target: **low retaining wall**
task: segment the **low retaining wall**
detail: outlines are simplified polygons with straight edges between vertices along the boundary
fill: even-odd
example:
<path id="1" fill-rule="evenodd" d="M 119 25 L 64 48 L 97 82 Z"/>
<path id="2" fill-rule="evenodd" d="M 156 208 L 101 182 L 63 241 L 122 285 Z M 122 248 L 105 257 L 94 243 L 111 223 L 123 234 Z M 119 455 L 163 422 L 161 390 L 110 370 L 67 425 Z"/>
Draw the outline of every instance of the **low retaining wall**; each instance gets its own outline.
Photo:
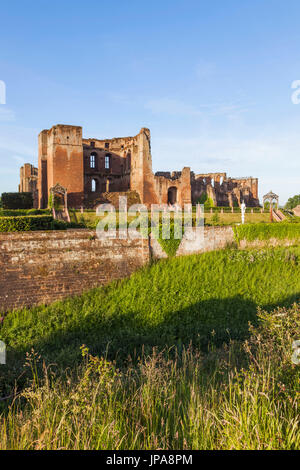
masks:
<path id="1" fill-rule="evenodd" d="M 223 249 L 234 242 L 234 235 L 232 227 L 228 226 L 223 227 L 204 227 L 204 230 L 200 229 L 195 231 L 193 230 L 194 234 L 190 235 L 189 231 L 185 232 L 177 251 L 176 256 L 180 256 L 211 251 L 219 249 Z M 151 256 L 155 259 L 167 258 L 166 254 L 163 250 L 158 240 L 150 237 L 150 242 Z"/>
<path id="2" fill-rule="evenodd" d="M 234 235 L 233 230 L 231 226 L 227 226 L 223 227 L 204 227 L 204 230 L 199 229 L 194 231 L 195 235 L 189 236 L 189 232 L 185 233 L 177 251 L 176 256 L 188 255 L 188 254 L 205 252 L 214 250 L 223 249 L 234 242 Z"/>
<path id="3" fill-rule="evenodd" d="M 0 312 L 6 312 L 14 308 L 44 303 L 49 303 L 68 296 L 81 293 L 86 290 L 113 280 L 126 277 L 149 261 L 149 251 L 148 240 L 100 240 L 95 237 L 95 232 L 87 230 L 67 230 L 69 231 L 6 233 L 0 234 Z"/>

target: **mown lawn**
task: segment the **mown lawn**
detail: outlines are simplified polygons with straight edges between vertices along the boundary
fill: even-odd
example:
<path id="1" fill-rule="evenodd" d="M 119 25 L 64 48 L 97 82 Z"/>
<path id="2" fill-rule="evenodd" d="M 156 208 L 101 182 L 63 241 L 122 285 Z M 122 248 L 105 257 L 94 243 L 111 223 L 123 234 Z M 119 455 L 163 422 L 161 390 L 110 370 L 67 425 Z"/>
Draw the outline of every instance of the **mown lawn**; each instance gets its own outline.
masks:
<path id="1" fill-rule="evenodd" d="M 219 213 L 216 222 L 215 219 L 215 214 L 205 213 L 205 224 L 216 225 L 229 225 L 241 223 L 241 213 L 233 213 Z M 72 211 L 70 215 L 72 222 L 81 222 L 86 224 L 87 226 L 94 227 L 96 226 L 100 219 L 95 212 L 84 212 L 82 215 L 80 211 Z M 267 213 L 245 213 L 245 223 L 259 223 L 264 222 L 268 223 L 270 220 L 270 215 Z M 133 216 L 128 216 L 128 222 L 131 222 L 135 217 Z M 193 212 L 193 218 L 195 219 L 197 213 Z M 118 219 L 118 212 L 117 214 L 117 221 Z M 150 219 L 150 213 L 149 216 Z"/>

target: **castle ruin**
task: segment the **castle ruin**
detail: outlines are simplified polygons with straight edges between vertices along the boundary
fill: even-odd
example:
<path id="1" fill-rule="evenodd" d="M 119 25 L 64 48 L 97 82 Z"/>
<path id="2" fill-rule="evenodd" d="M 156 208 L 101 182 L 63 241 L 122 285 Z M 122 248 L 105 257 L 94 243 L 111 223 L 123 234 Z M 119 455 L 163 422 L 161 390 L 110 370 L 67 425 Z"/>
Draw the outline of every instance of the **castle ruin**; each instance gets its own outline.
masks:
<path id="1" fill-rule="evenodd" d="M 143 127 L 136 136 L 109 139 L 83 138 L 81 126 L 57 125 L 48 130 L 43 130 L 39 135 L 38 170 L 28 163 L 21 168 L 19 191 L 29 190 L 34 194 L 36 207 L 43 208 L 48 207 L 50 189 L 58 184 L 66 188 L 68 195 L 68 206 L 74 208 L 93 208 L 110 193 L 118 193 L 131 191 L 137 193 L 141 202 L 148 207 L 152 204 L 178 204 L 182 206 L 186 203 L 197 203 L 205 193 L 210 198 L 215 206 L 239 206 L 244 199 L 247 206 L 259 206 L 258 193 L 258 179 L 250 177 L 246 178 L 228 178 L 225 173 L 194 174 L 189 167 L 184 167 L 182 171 L 153 173 L 151 151 L 150 130 Z"/>

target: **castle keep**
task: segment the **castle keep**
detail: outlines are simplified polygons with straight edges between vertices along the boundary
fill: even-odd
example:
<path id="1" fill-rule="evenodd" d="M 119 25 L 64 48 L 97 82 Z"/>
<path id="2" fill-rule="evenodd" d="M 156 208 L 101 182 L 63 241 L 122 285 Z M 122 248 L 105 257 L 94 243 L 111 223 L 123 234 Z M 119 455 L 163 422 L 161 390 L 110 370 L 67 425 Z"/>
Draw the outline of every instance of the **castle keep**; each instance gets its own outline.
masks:
<path id="1" fill-rule="evenodd" d="M 36 206 L 40 208 L 46 208 L 48 204 L 50 189 L 58 184 L 66 188 L 68 195 L 68 206 L 75 208 L 83 207 L 92 208 L 107 197 L 111 193 L 125 192 L 132 191 L 138 194 L 140 202 L 148 206 L 152 204 L 175 204 L 196 203 L 205 192 L 212 200 L 215 206 L 229 206 L 240 205 L 243 199 L 247 206 L 258 206 L 258 178 L 227 178 L 226 173 L 193 174 L 189 167 L 185 167 L 179 172 L 161 172 L 153 173 L 152 168 L 150 133 L 149 129 L 143 127 L 136 136 L 101 140 L 97 139 L 83 139 L 82 134 L 82 128 L 77 126 L 57 125 L 48 130 L 43 130 L 39 135 L 38 171 L 27 163 L 21 170 L 21 179 L 19 190 L 25 188 L 34 193 Z M 28 181 L 35 181 L 30 186 Z"/>

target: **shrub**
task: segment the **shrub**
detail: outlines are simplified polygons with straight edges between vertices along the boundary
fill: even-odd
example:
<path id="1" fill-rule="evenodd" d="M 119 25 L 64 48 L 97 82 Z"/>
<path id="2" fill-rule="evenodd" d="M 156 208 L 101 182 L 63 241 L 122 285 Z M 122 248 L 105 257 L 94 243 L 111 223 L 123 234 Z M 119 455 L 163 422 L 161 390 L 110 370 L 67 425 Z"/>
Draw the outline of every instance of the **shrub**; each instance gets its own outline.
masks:
<path id="1" fill-rule="evenodd" d="M 33 197 L 32 193 L 28 192 L 24 192 L 20 193 L 3 193 L 2 196 L 2 207 L 5 209 L 29 209 L 33 207 Z"/>
<path id="2" fill-rule="evenodd" d="M 52 216 L 46 215 L 40 215 L 38 216 L 30 216 L 8 217 L 4 217 L 0 218 L 0 232 L 15 232 L 24 231 L 45 230 L 49 230 L 53 229 L 53 224 L 54 222 Z"/>
<path id="3" fill-rule="evenodd" d="M 50 193 L 48 205 L 50 209 L 52 209 L 59 210 L 62 204 L 62 201 L 59 195 L 51 193 Z"/>
<path id="4" fill-rule="evenodd" d="M 51 215 L 51 210 L 47 209 L 30 209 L 26 211 L 26 215 Z"/>
<path id="5" fill-rule="evenodd" d="M 30 215 L 51 215 L 51 211 L 48 209 L 28 209 L 30 210 L 22 209 L 9 210 L 5 209 L 0 209 L 0 217 L 16 217 Z"/>
<path id="6" fill-rule="evenodd" d="M 0 212 L 0 217 L 14 217 L 23 216 L 27 215 L 27 210 L 11 210 L 1 209 Z"/>

